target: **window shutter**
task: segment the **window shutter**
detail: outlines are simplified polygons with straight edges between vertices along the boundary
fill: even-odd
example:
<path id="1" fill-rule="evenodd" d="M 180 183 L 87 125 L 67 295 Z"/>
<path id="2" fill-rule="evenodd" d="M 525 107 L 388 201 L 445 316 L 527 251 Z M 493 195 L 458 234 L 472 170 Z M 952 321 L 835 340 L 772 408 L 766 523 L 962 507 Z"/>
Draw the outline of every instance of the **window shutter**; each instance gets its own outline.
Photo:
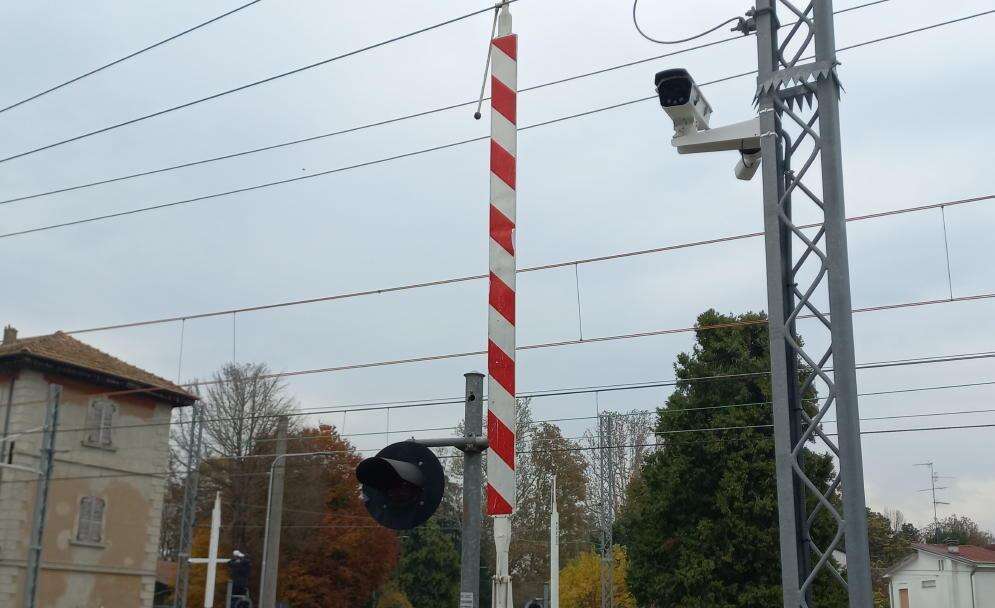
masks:
<path id="1" fill-rule="evenodd" d="M 113 416 L 115 412 L 115 407 L 112 403 L 103 403 L 100 428 L 100 441 L 101 445 L 108 446 L 112 444 L 111 436 L 111 431 L 113 420 Z"/>
<path id="2" fill-rule="evenodd" d="M 91 403 L 87 413 L 86 426 L 88 430 L 87 439 L 88 443 L 99 444 L 100 440 L 102 421 L 102 414 L 103 404 L 98 402 Z"/>
<path id="3" fill-rule="evenodd" d="M 105 504 L 105 501 L 101 498 L 97 497 L 93 497 L 93 506 L 91 510 L 91 538 L 92 542 L 98 543 L 102 541 L 102 528 Z"/>
<path id="4" fill-rule="evenodd" d="M 90 526 L 92 506 L 91 497 L 82 497 L 80 503 L 78 517 L 78 522 L 76 539 L 79 541 L 88 541 L 90 534 Z"/>
<path id="5" fill-rule="evenodd" d="M 82 497 L 80 502 L 80 506 L 77 533 L 77 540 L 82 542 L 99 543 L 102 541 L 102 529 L 105 501 L 101 498 L 93 496 Z"/>

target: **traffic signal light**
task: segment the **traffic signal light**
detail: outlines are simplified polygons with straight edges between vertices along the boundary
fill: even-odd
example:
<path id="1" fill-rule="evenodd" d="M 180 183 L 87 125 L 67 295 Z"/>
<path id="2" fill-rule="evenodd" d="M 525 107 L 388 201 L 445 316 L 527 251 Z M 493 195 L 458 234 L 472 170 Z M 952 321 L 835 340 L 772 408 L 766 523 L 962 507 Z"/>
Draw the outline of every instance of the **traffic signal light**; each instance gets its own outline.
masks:
<path id="1" fill-rule="evenodd" d="M 424 523 L 438 508 L 444 492 L 445 476 L 441 463 L 430 449 L 411 440 L 388 445 L 375 456 L 362 461 L 356 468 L 356 477 L 362 485 L 362 498 L 368 511 L 377 522 L 386 527 L 398 530 L 410 529 Z"/>

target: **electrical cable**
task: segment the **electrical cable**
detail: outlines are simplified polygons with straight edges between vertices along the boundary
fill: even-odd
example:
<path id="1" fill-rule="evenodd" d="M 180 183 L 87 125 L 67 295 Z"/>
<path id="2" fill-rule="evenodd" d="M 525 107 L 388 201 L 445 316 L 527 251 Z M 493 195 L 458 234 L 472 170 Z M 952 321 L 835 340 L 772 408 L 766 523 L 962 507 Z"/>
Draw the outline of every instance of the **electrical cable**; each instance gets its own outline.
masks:
<path id="1" fill-rule="evenodd" d="M 67 331 L 66 334 L 81 334 L 200 319 L 339 300 L 425 288 L 486 279 L 488 275 L 481 274 L 448 278 L 439 280 L 391 286 L 381 288 L 258 305 L 182 315 L 177 315 L 141 321 L 98 326 Z M 515 273 L 526 273 L 608 261 L 631 257 L 661 253 L 746 239 L 762 237 L 764 232 L 751 232 L 713 238 L 598 256 L 550 263 L 517 269 Z M 995 194 L 926 204 L 845 218 L 847 222 L 864 221 L 897 215 L 920 212 L 945 207 L 995 200 Z M 805 224 L 798 227 L 802 229 L 815 228 L 820 224 Z"/>
<path id="2" fill-rule="evenodd" d="M 516 350 L 531 350 L 646 337 L 705 331 L 728 328 L 754 326 L 766 321 L 758 320 L 655 330 L 635 333 L 596 337 L 582 340 L 568 340 L 519 346 Z M 263 374 L 256 378 L 261 380 L 364 369 L 486 355 L 486 351 L 470 351 L 381 361 Z M 972 301 L 995 298 L 995 293 L 958 297 L 951 300 L 931 300 L 853 309 L 853 313 L 888 311 L 903 308 Z M 859 366 L 860 369 L 987 358 L 995 357 L 995 352 L 983 352 L 949 357 L 899 362 L 884 362 Z M 165 390 L 162 386 L 137 389 L 117 390 L 91 394 L 90 398 L 153 393 Z M 231 381 L 215 379 L 188 383 L 182 386 L 189 388 L 223 384 Z M 797 319 L 812 319 L 814 315 L 799 315 Z M 604 392 L 605 390 L 586 392 Z"/>
<path id="3" fill-rule="evenodd" d="M 249 155 L 315 141 L 336 136 L 413 119 L 472 105 L 478 101 L 472 100 L 363 124 L 331 132 L 227 154 L 114 177 L 1 200 L 0 205 L 43 197 L 181 169 Z M 671 57 L 716 45 L 740 40 L 742 37 L 737 36 L 658 55 L 611 66 L 526 87 L 518 90 L 518 94 L 524 93 L 614 71 L 660 59 Z M 893 0 L 875 0 L 870 2 L 839 10 L 833 14 L 841 14 Z M 781 27 L 789 27 L 790 23 Z"/>
<path id="4" fill-rule="evenodd" d="M 633 390 L 641 390 L 676 386 L 682 383 L 689 383 L 752 378 L 769 375 L 770 371 L 763 371 L 661 380 L 633 383 L 553 389 L 517 393 L 516 398 L 525 399 Z M 226 417 L 204 418 L 201 422 L 224 422 L 238 420 L 242 421 L 282 417 L 317 416 L 323 414 L 340 414 L 447 405 L 461 405 L 465 403 L 463 397 L 443 400 L 416 400 L 389 402 L 385 405 L 368 406 L 364 404 L 305 408 L 287 413 Z M 856 365 L 856 369 L 863 370 L 902 366 L 958 362 L 983 358 L 995 358 L 995 350 L 960 354 L 868 362 Z M 979 382 L 922 387 L 863 393 L 858 396 L 871 396 L 986 386 L 995 382 Z M 163 426 L 182 426 L 192 424 L 191 420 L 114 425 L 110 430 L 115 431 Z M 81 432 L 97 430 L 97 427 L 84 426 L 80 427 L 61 427 L 59 432 Z M 294 440 L 305 441 L 321 437 L 303 437 Z M 21 402 L 13 405 L 23 406 L 36 402 Z M 722 405 L 714 408 L 741 407 L 741 406 Z M 22 434 L 41 433 L 35 429 Z M 415 432 L 415 428 L 395 432 Z M 387 434 L 383 431 L 373 434 Z M 559 420 L 545 420 L 550 422 Z"/>
<path id="5" fill-rule="evenodd" d="M 106 214 L 29 228 L 0 234 L 0 239 L 26 235 L 50 230 L 58 229 L 174 207 L 282 185 L 411 157 L 490 139 L 489 135 L 466 139 L 412 151 L 405 153 L 314 173 L 196 197 Z M 655 95 L 622 102 L 521 127 L 517 130 L 522 131 L 554 124 L 655 99 Z M 993 10 L 876 39 L 836 49 L 840 52 L 888 40 L 942 26 L 995 13 Z M 698 84 L 701 87 L 754 74 L 755 70 L 741 73 Z M 0 159 L 1 163 L 17 156 Z"/>
<path id="6" fill-rule="evenodd" d="M 980 424 L 898 428 L 861 431 L 860 435 L 876 435 L 915 432 L 932 432 L 950 430 L 967 430 L 987 428 L 995 428 L 995 423 Z M 129 477 L 151 477 L 168 480 L 168 472 L 123 472 L 110 474 L 52 477 L 49 481 L 59 481 Z M 517 455 L 568 452 L 591 451 L 605 448 L 598 446 L 570 446 L 572 447 L 519 450 L 515 450 Z M 714 432 L 730 430 L 757 430 L 770 429 L 773 425 L 744 425 L 737 427 L 722 427 L 679 430 L 673 434 L 686 434 L 692 432 Z M 667 443 L 656 443 L 612 445 L 610 449 L 620 449 L 666 447 Z M 700 442 L 706 443 L 744 440 L 748 438 L 710 438 Z M 249 477 L 268 476 L 268 473 L 246 473 L 242 474 L 230 474 L 229 477 Z M 9 480 L 5 479 L 0 484 L 19 483 L 35 483 L 36 479 L 25 479 Z M 376 452 L 382 448 L 354 449 L 353 452 Z M 448 455 L 441 455 L 439 460 L 453 458 Z M 837 436 L 837 433 L 824 433 L 827 437 Z M 306 463 L 299 463 L 305 466 L 325 466 Z M 289 468 L 292 462 L 287 462 Z"/>
<path id="7" fill-rule="evenodd" d="M 263 0 L 253 0 L 166 38 L 142 48 L 125 56 L 100 66 L 73 78 L 27 97 L 4 107 L 0 108 L 0 114 L 84 79 L 97 73 L 124 62 L 148 51 L 156 48 L 225 18 L 262 1 Z"/>
<path id="8" fill-rule="evenodd" d="M 1 158 L 0 163 L 27 156 L 137 123 L 255 87 L 366 52 L 452 24 L 493 10 L 493 5 L 489 7 L 458 16 L 429 26 L 315 62 L 213 94 L 94 130 L 75 136 Z M 504 0 L 506 5 L 518 0 Z"/>
<path id="9" fill-rule="evenodd" d="M 683 43 L 692 41 L 705 36 L 731 23 L 737 23 L 737 27 L 732 31 L 742 31 L 744 35 L 748 34 L 746 26 L 746 20 L 742 17 L 738 17 L 731 18 L 701 33 L 686 38 L 669 41 L 654 38 L 645 33 L 638 23 L 637 10 L 638 0 L 634 0 L 632 8 L 632 18 L 633 24 L 638 33 L 645 39 L 658 44 L 670 45 Z"/>

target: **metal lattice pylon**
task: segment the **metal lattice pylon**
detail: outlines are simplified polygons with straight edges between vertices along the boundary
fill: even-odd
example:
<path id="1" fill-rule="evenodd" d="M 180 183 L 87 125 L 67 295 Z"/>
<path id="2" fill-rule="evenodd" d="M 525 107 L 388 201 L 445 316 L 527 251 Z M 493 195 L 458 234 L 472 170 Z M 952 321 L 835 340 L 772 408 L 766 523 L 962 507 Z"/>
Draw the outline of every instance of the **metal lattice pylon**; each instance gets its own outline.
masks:
<path id="1" fill-rule="evenodd" d="M 832 0 L 812 0 L 800 8 L 790 0 L 757 0 L 756 11 L 759 67 L 757 98 L 760 112 L 764 186 L 764 208 L 781 559 L 784 607 L 793 608 L 813 606 L 815 579 L 826 574 L 847 588 L 851 608 L 870 608 L 872 601 L 857 397 L 843 192 L 838 104 L 841 87 L 837 78 Z M 840 473 L 827 487 L 821 487 L 806 475 L 804 459 L 808 448 L 826 450 L 838 460 Z M 835 410 L 838 427 L 837 442 L 822 431 L 821 424 L 829 411 Z M 805 231 L 793 222 L 794 213 L 816 214 L 817 229 Z M 801 314 L 812 314 L 816 322 L 806 328 L 806 345 L 799 338 L 794 323 Z M 813 539 L 815 521 L 828 517 L 832 525 L 831 538 Z M 806 410 L 804 396 L 814 389 L 822 397 Z M 834 552 L 843 550 L 845 539 L 846 573 L 834 558 Z M 777 10 L 788 12 L 794 23 L 781 28 Z"/>
<path id="2" fill-rule="evenodd" d="M 601 608 L 613 608 L 614 599 L 613 578 L 614 569 L 613 540 L 614 509 L 616 501 L 615 496 L 615 481 L 614 458 L 612 442 L 613 432 L 613 414 L 600 414 L 598 418 L 599 426 L 599 462 L 600 520 L 602 535 L 602 551 L 600 572 L 601 584 Z"/>
<path id="3" fill-rule="evenodd" d="M 202 451 L 203 425 L 203 406 L 195 404 L 192 408 L 192 413 L 186 469 L 186 473 L 178 550 L 176 583 L 174 589 L 174 608 L 185 608 L 189 584 L 189 559 L 191 555 L 192 537 L 195 520 L 197 497 L 199 482 L 199 470 Z"/>

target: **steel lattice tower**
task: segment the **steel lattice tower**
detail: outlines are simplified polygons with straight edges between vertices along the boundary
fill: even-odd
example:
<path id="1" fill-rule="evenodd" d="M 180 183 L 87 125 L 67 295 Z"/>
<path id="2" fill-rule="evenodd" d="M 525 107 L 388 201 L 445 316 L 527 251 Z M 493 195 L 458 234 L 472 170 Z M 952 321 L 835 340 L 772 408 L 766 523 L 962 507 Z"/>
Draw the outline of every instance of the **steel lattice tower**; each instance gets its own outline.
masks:
<path id="1" fill-rule="evenodd" d="M 613 582 L 614 563 L 613 554 L 613 533 L 615 497 L 614 468 L 614 458 L 612 441 L 613 433 L 613 414 L 600 414 L 598 418 L 599 424 L 599 473 L 602 539 L 602 556 L 600 572 L 601 578 L 601 608 L 612 608 L 614 599 Z"/>
<path id="2" fill-rule="evenodd" d="M 838 76 L 831 0 L 812 0 L 799 6 L 789 0 L 757 0 L 755 13 L 759 63 L 757 97 L 760 115 L 767 273 L 782 582 L 785 608 L 807 608 L 813 604 L 813 582 L 821 575 L 829 575 L 847 588 L 851 608 L 870 608 L 872 599 L 858 410 L 840 142 Z M 818 487 L 805 473 L 803 460 L 806 448 L 827 450 L 838 459 L 840 474 L 827 488 Z M 813 522 L 828 515 L 834 525 L 833 538 L 817 542 L 812 539 Z M 831 409 L 836 411 L 838 442 L 821 431 L 822 420 Z M 805 331 L 807 344 L 802 344 L 794 324 L 800 314 L 811 314 L 815 320 Z M 803 231 L 792 219 L 799 212 L 816 216 L 817 229 Z M 832 559 L 834 551 L 843 549 L 845 539 L 846 576 Z M 803 395 L 816 389 L 821 399 L 803 408 Z M 794 22 L 782 28 L 777 12 L 784 11 Z"/>
<path id="3" fill-rule="evenodd" d="M 196 506 L 199 481 L 199 470 L 202 451 L 203 425 L 203 407 L 195 404 L 192 409 L 189 445 L 187 456 L 186 472 L 180 533 L 177 561 L 177 573 L 173 604 L 174 608 L 185 608 L 189 583 L 189 559 L 191 555 L 192 537 L 196 514 Z"/>

